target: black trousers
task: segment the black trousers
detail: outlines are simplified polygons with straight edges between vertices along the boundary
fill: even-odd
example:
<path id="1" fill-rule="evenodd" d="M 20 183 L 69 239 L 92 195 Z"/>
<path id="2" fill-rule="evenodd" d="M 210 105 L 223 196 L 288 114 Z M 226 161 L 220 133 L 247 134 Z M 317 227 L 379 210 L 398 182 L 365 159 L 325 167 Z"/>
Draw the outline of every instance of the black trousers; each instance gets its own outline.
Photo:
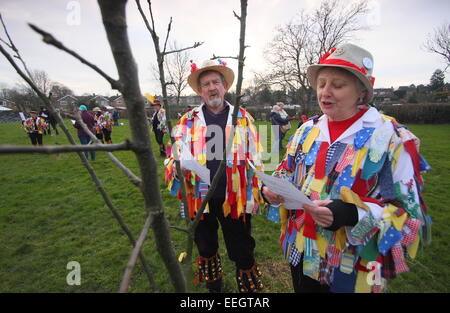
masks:
<path id="1" fill-rule="evenodd" d="M 329 293 L 331 288 L 327 285 L 322 285 L 317 281 L 303 274 L 303 253 L 300 260 L 299 265 L 295 266 L 290 265 L 291 270 L 291 274 L 294 290 L 294 292 L 299 293 Z"/>
<path id="2" fill-rule="evenodd" d="M 32 145 L 38 145 L 36 144 L 42 145 L 43 143 L 43 139 L 42 141 L 43 135 L 38 133 L 39 132 L 34 132 L 32 133 L 28 133 L 29 137 L 31 141 Z"/>
<path id="3" fill-rule="evenodd" d="M 232 219 L 230 215 L 224 217 L 222 206 L 225 199 L 213 199 L 209 201 L 209 213 L 204 214 L 195 231 L 195 235 L 194 239 L 198 249 L 200 256 L 210 258 L 216 254 L 219 246 L 218 241 L 218 227 L 220 222 L 228 255 L 231 261 L 235 262 L 236 268 L 246 270 L 251 268 L 254 263 L 254 255 L 255 241 L 251 235 L 251 214 L 246 214 L 245 223 L 242 216 L 240 219 Z"/>
<path id="4" fill-rule="evenodd" d="M 111 133 L 113 132 L 107 129 L 104 128 L 103 127 L 102 132 L 104 136 L 104 138 L 106 142 L 111 141 Z"/>

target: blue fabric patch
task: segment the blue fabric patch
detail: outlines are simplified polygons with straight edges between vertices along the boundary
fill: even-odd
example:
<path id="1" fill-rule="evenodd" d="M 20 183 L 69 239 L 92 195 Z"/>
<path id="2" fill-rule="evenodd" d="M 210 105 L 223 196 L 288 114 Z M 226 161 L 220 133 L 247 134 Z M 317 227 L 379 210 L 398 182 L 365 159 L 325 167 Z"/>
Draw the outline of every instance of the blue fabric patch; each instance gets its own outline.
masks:
<path id="1" fill-rule="evenodd" d="M 403 236 L 401 232 L 397 230 L 392 226 L 391 225 L 387 231 L 380 241 L 378 245 L 378 249 L 381 254 L 385 256 L 386 256 L 389 251 L 395 244 L 401 240 L 402 240 Z"/>
<path id="2" fill-rule="evenodd" d="M 297 232 L 295 228 L 292 228 L 292 233 L 289 235 L 288 242 L 292 245 L 296 244 L 295 243 L 295 239 L 296 239 Z"/>
<path id="3" fill-rule="evenodd" d="M 423 171 L 428 171 L 432 169 L 430 165 L 427 162 L 422 156 L 423 155 L 419 154 L 420 162 L 420 169 L 421 173 Z"/>
<path id="4" fill-rule="evenodd" d="M 308 128 L 307 126 L 303 132 L 302 136 L 299 142 L 301 144 L 303 144 L 307 136 L 313 127 L 314 126 L 308 126 Z"/>
<path id="5" fill-rule="evenodd" d="M 364 127 L 355 134 L 354 143 L 355 151 L 360 149 L 364 146 L 367 141 L 372 135 L 375 129 L 376 128 L 368 127 Z"/>
<path id="6" fill-rule="evenodd" d="M 177 196 L 179 188 L 180 188 L 180 182 L 178 180 L 174 179 L 173 182 L 170 192 L 171 195 L 176 196 Z"/>
<path id="7" fill-rule="evenodd" d="M 395 194 L 393 178 L 391 168 L 391 162 L 388 157 L 386 160 L 379 174 L 379 180 L 378 184 L 380 187 L 380 193 L 383 198 L 388 199 L 395 199 Z"/>
<path id="8" fill-rule="evenodd" d="M 309 166 L 313 165 L 315 163 L 316 159 L 320 146 L 322 142 L 316 142 L 318 141 L 314 142 L 307 155 L 305 160 L 305 164 Z"/>
<path id="9" fill-rule="evenodd" d="M 385 161 L 387 154 L 388 153 L 384 152 L 383 155 L 379 161 L 375 163 L 371 161 L 369 156 L 367 156 L 365 162 L 364 167 L 361 174 L 361 179 L 366 180 L 368 180 L 381 170 L 385 162 Z"/>
<path id="10" fill-rule="evenodd" d="M 335 268 L 333 276 L 333 282 L 331 286 L 330 291 L 333 293 L 353 293 L 355 289 L 355 285 L 357 276 L 354 270 L 351 274 L 346 274 L 341 272 L 339 268 Z"/>
<path id="11" fill-rule="evenodd" d="M 187 128 L 191 129 L 190 128 L 192 127 L 193 123 L 193 121 L 192 120 L 188 120 L 186 124 Z"/>
<path id="12" fill-rule="evenodd" d="M 352 165 L 348 165 L 344 170 L 339 177 L 338 182 L 338 186 L 337 188 L 339 193 L 341 188 L 342 187 L 346 187 L 351 188 L 356 178 L 351 176 L 352 172 Z"/>
<path id="13" fill-rule="evenodd" d="M 294 158 L 293 156 L 288 154 L 287 157 L 287 165 L 286 165 L 288 169 L 291 169 L 293 162 Z"/>
<path id="14" fill-rule="evenodd" d="M 345 150 L 347 146 L 348 145 L 340 142 L 334 142 L 328 149 L 326 159 L 326 174 L 324 175 L 328 176 L 331 171 L 336 163 L 337 163 L 342 154 Z"/>
<path id="15" fill-rule="evenodd" d="M 279 207 L 275 207 L 271 205 L 269 205 L 268 213 L 267 218 L 269 220 L 276 223 L 280 222 L 280 220 Z"/>

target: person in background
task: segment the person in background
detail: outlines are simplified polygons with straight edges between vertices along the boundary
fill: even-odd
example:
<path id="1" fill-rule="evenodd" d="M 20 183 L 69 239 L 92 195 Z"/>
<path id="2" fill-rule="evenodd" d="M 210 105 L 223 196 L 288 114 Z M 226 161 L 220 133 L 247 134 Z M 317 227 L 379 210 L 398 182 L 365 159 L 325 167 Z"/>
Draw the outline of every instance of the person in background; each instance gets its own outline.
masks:
<path id="1" fill-rule="evenodd" d="M 87 107 L 84 105 L 80 105 L 79 110 L 80 112 L 81 110 L 81 117 L 82 121 L 86 124 L 87 128 L 93 133 L 95 133 L 94 128 L 96 123 L 93 115 L 87 111 Z M 79 124 L 77 120 L 74 125 L 75 128 L 77 128 L 77 134 L 82 145 L 88 145 L 91 141 L 89 135 L 85 133 L 85 132 L 80 124 Z M 93 161 L 95 161 L 96 157 L 96 153 L 95 151 L 91 151 L 90 153 L 92 162 Z M 84 152 L 87 160 L 88 158 L 88 152 Z"/>
<path id="2" fill-rule="evenodd" d="M 278 137 L 276 137 L 276 130 L 272 126 L 273 133 L 272 131 L 273 145 L 276 150 L 278 147 L 280 154 L 283 148 L 282 143 L 287 131 L 290 127 L 290 121 L 294 119 L 294 118 L 289 117 L 285 111 L 278 105 L 280 104 L 285 105 L 281 102 L 277 102 L 277 104 L 273 106 L 270 116 L 271 124 L 274 126 L 278 127 Z"/>
<path id="3" fill-rule="evenodd" d="M 42 146 L 43 144 L 43 134 L 46 130 L 47 129 L 47 125 L 44 118 L 40 116 L 38 116 L 38 112 L 36 111 L 30 111 L 30 117 L 24 121 L 23 122 L 22 127 L 27 133 L 30 139 L 33 146 L 38 146 L 36 145 Z"/>
<path id="4" fill-rule="evenodd" d="M 112 117 L 114 122 L 114 126 L 119 126 L 119 121 L 118 123 L 120 116 L 120 115 L 117 109 L 115 109 L 112 114 Z"/>
<path id="5" fill-rule="evenodd" d="M 154 132 L 156 140 L 159 146 L 160 152 L 160 157 L 166 157 L 166 151 L 164 143 L 164 135 L 167 131 L 166 118 L 165 110 L 163 109 L 159 100 L 154 100 L 152 106 L 155 111 L 151 119 L 152 128 Z"/>
<path id="6" fill-rule="evenodd" d="M 108 144 L 112 144 L 112 140 L 111 137 L 113 125 L 113 120 L 110 112 L 106 110 L 104 110 L 100 113 L 102 113 L 101 126 L 105 142 Z"/>
<path id="7" fill-rule="evenodd" d="M 102 144 L 104 144 L 103 133 L 102 129 L 103 119 L 103 115 L 101 110 L 99 107 L 95 107 L 93 110 L 94 114 L 95 124 L 94 128 L 96 137 L 100 140 Z"/>
<path id="8" fill-rule="evenodd" d="M 266 186 L 262 187 L 263 196 L 272 205 L 279 205 L 282 227 L 282 233 L 280 239 L 282 250 L 290 264 L 294 292 L 381 292 L 385 289 L 387 280 L 409 270 L 406 258 L 415 258 L 419 247 L 431 240 L 431 221 L 423 197 L 423 180 L 420 172 L 430 170 L 429 166 L 419 153 L 419 139 L 393 118 L 379 113 L 376 108 L 367 106 L 373 98 L 373 56 L 366 50 L 352 44 L 345 44 L 325 54 L 318 63 L 307 68 L 308 83 L 317 91 L 317 101 L 324 115 L 309 120 L 298 129 L 288 144 L 286 156 L 273 175 L 290 181 L 312 199 L 315 205 L 299 204 L 298 210 L 286 210 L 283 197 L 274 193 Z"/>

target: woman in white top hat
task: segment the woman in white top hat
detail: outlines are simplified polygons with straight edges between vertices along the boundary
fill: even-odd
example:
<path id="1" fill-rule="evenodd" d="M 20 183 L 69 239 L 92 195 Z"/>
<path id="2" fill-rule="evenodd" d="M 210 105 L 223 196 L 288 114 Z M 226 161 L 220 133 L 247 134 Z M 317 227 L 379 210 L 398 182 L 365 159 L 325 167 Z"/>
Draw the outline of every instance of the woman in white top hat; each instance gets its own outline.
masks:
<path id="1" fill-rule="evenodd" d="M 323 115 L 303 124 L 288 143 L 286 156 L 273 175 L 289 180 L 314 201 L 315 205 L 299 205 L 298 210 L 287 210 L 282 204 L 285 200 L 264 185 L 262 192 L 267 202 L 279 206 L 282 225 L 281 247 L 290 264 L 294 290 L 298 292 L 381 292 L 386 286 L 386 281 L 401 273 L 409 270 L 405 260 L 415 257 L 419 246 L 430 239 L 430 219 L 422 196 L 423 184 L 421 172 L 431 169 L 419 153 L 419 140 L 395 119 L 381 114 L 367 104 L 373 99 L 373 57 L 369 52 L 355 45 L 345 44 L 326 53 L 317 65 L 310 66 L 307 71 L 309 83 L 317 92 L 317 99 Z"/>

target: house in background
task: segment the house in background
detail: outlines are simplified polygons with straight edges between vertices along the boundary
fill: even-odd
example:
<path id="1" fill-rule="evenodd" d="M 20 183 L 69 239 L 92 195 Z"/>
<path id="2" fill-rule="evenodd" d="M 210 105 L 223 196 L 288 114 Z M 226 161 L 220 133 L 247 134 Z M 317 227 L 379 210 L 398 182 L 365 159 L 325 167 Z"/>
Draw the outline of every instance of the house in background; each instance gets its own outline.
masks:
<path id="1" fill-rule="evenodd" d="M 395 95 L 394 90 L 393 88 L 378 88 L 374 89 L 374 95 L 373 102 L 377 104 L 383 104 L 392 103 L 398 101 L 398 97 Z"/>
<path id="2" fill-rule="evenodd" d="M 1 107 L 5 107 L 11 109 L 16 109 L 16 107 L 15 102 L 9 100 L 2 97 L 0 97 L 0 105 Z"/>
<path id="3" fill-rule="evenodd" d="M 73 110 L 76 106 L 79 100 L 78 97 L 71 95 L 68 95 L 56 100 L 56 107 L 61 109 L 69 111 Z"/>

